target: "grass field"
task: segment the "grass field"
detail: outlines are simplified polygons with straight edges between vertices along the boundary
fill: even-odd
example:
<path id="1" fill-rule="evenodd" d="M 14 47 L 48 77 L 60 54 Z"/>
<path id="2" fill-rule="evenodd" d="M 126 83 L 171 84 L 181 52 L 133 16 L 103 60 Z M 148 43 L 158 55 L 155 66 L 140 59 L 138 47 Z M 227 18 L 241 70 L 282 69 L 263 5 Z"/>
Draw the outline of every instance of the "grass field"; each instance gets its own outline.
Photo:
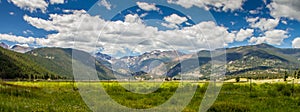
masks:
<path id="1" fill-rule="evenodd" d="M 0 91 L 0 111 L 10 112 L 13 111 L 60 111 L 91 111 L 82 99 L 79 93 L 79 89 L 71 82 L 1 82 Z M 298 112 L 300 109 L 300 85 L 295 84 L 294 86 L 290 84 L 283 83 L 267 84 L 269 83 L 259 84 L 253 84 L 250 92 L 250 83 L 224 83 L 221 91 L 216 101 L 208 111 L 213 112 L 226 112 L 230 111 L 241 112 L 251 111 L 256 112 Z M 178 87 L 179 83 L 177 82 L 171 82 L 163 83 L 160 88 L 153 92 L 148 94 L 142 94 L 134 93 L 121 87 L 129 83 L 103 82 L 102 85 L 107 93 L 117 102 L 127 107 L 139 109 L 145 109 L 157 106 L 164 103 L 166 101 L 171 97 Z M 190 112 L 194 112 L 199 110 L 199 106 L 207 88 L 207 83 L 200 83 L 191 101 L 183 111 Z M 147 91 L 147 89 L 151 89 L 154 85 L 135 82 L 137 83 L 130 83 L 132 86 L 137 85 L 139 92 Z M 100 86 L 100 82 L 95 82 L 91 83 L 87 82 L 81 82 L 89 87 Z M 174 104 L 181 101 L 173 101 Z M 173 109 L 170 107 L 164 107 L 167 108 Z M 105 104 L 105 101 L 101 102 Z"/>

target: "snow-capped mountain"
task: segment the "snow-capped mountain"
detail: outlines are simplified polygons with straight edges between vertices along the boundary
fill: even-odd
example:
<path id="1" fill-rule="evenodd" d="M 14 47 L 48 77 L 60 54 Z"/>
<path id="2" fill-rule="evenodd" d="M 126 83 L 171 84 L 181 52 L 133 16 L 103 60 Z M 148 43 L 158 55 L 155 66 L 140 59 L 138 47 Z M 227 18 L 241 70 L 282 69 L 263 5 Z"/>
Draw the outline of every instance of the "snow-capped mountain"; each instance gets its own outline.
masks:
<path id="1" fill-rule="evenodd" d="M 99 52 L 98 52 L 94 54 L 95 59 L 99 62 L 105 66 L 109 68 L 111 68 L 111 63 L 112 57 L 106 54 L 103 54 Z"/>
<path id="2" fill-rule="evenodd" d="M 6 44 L 2 42 L 0 43 L 0 47 L 7 49 L 10 47 Z"/>
<path id="3" fill-rule="evenodd" d="M 130 74 L 135 75 L 139 73 L 147 73 L 151 75 L 151 76 L 155 76 L 156 75 L 161 76 L 166 74 L 168 68 L 170 67 L 169 64 L 171 62 L 178 60 L 177 58 L 179 58 L 185 54 L 180 52 L 174 51 L 164 51 L 154 50 L 154 51 L 143 53 L 142 55 L 134 56 L 129 56 L 123 57 L 119 59 L 112 59 L 111 62 L 112 66 L 111 66 L 113 70 L 124 74 Z"/>

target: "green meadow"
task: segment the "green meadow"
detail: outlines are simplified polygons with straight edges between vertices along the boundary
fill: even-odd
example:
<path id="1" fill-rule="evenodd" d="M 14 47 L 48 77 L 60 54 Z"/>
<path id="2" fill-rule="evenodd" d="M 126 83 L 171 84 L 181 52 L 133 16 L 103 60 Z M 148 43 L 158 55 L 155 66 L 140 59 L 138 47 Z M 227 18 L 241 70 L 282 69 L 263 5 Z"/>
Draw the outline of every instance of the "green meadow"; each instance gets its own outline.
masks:
<path id="1" fill-rule="evenodd" d="M 78 85 L 72 82 L 1 82 L 0 89 L 0 111 L 7 112 L 17 111 L 18 112 L 42 111 L 51 112 L 56 111 L 60 112 L 64 111 L 75 112 L 73 111 L 79 112 L 92 111 L 86 104 L 80 95 Z M 250 87 L 250 83 L 224 83 L 217 99 L 208 111 L 211 112 L 229 112 L 227 111 L 240 112 L 296 112 L 300 111 L 300 85 L 296 84 L 278 83 L 268 84 L 270 83 L 255 84 L 254 82 Z M 148 94 L 135 93 L 124 88 L 129 83 L 121 82 L 79 82 L 89 87 L 98 86 L 102 85 L 105 89 L 105 90 L 115 102 L 127 107 L 137 109 L 148 109 L 162 104 L 170 98 L 179 87 L 180 82 L 166 82 L 161 84 L 159 88 L 155 89 L 158 85 L 149 83 L 138 82 L 130 83 L 131 88 L 137 88 L 137 92 L 146 92 L 150 89 L 156 90 Z M 206 91 L 208 84 L 206 83 L 194 83 L 197 87 L 195 94 L 183 111 L 188 112 L 195 112 L 199 110 L 199 107 Z M 165 107 L 166 109 L 170 108 L 170 112 L 173 107 Z M 191 85 L 182 85 L 186 87 Z M 106 103 L 104 101 L 99 103 Z M 181 101 L 174 101 L 175 103 Z M 95 104 L 96 107 L 99 104 Z"/>

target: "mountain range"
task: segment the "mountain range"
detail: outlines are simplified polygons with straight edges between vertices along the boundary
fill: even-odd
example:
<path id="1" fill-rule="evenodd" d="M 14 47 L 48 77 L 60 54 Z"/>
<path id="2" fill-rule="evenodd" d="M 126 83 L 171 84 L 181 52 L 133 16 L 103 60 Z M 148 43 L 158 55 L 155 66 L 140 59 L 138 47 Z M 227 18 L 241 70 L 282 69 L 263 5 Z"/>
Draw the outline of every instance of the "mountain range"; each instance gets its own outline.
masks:
<path id="1" fill-rule="evenodd" d="M 72 52 L 76 51 L 85 56 L 95 63 L 95 67 L 89 67 L 96 70 L 99 79 L 107 80 L 114 79 L 136 79 L 142 77 L 145 79 L 163 79 L 166 77 L 176 77 L 180 75 L 187 77 L 208 78 L 208 77 L 212 71 L 211 66 L 212 58 L 216 58 L 220 56 L 226 57 L 226 75 L 232 76 L 233 75 L 239 75 L 243 76 L 250 75 L 254 75 L 271 76 L 284 73 L 286 71 L 298 70 L 300 63 L 300 49 L 288 48 L 277 48 L 267 44 L 262 44 L 245 46 L 230 48 L 226 48 L 226 53 L 220 54 L 215 57 L 211 56 L 212 51 L 200 51 L 194 54 L 187 54 L 176 51 L 162 51 L 156 50 L 151 52 L 147 52 L 137 56 L 128 56 L 120 58 L 115 58 L 105 54 L 99 53 L 92 54 L 77 50 L 64 48 L 48 48 L 24 49 L 19 46 L 13 47 L 9 47 L 4 43 L 0 43 L 0 58 L 1 62 L 0 73 L 1 78 L 5 79 L 28 78 L 62 78 L 73 79 L 72 61 L 76 61 L 80 63 L 84 66 L 88 66 L 85 61 L 72 57 Z M 26 52 L 15 52 L 14 48 Z M 195 65 L 196 61 L 199 65 Z M 181 69 L 183 65 L 185 69 Z"/>
<path id="2" fill-rule="evenodd" d="M 27 45 L 20 45 L 18 44 L 11 46 L 8 45 L 3 42 L 0 42 L 0 47 L 11 50 L 17 52 L 21 53 L 25 53 L 34 49 L 35 48 L 32 48 Z"/>

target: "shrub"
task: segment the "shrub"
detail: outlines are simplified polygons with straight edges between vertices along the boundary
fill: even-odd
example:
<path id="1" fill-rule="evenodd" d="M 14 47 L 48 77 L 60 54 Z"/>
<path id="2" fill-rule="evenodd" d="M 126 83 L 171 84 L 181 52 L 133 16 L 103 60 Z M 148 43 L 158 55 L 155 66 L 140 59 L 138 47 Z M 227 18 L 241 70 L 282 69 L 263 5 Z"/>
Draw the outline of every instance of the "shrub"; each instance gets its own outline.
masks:
<path id="1" fill-rule="evenodd" d="M 292 93 L 290 89 L 286 88 L 282 91 L 282 94 L 285 96 L 291 96 Z"/>
<path id="2" fill-rule="evenodd" d="M 268 90 L 267 92 L 269 96 L 273 97 L 277 97 L 278 96 L 277 91 L 272 90 Z"/>
<path id="3" fill-rule="evenodd" d="M 224 85 L 223 83 L 222 90 L 227 91 L 225 90 L 229 90 L 232 91 L 237 89 L 239 87 L 235 85 L 232 83 L 225 83 Z"/>
<path id="4" fill-rule="evenodd" d="M 255 92 L 251 92 L 250 94 L 250 98 L 257 98 L 258 96 L 259 95 Z"/>
<path id="5" fill-rule="evenodd" d="M 275 84 L 275 86 L 277 89 L 277 91 L 282 91 L 285 87 L 285 85 L 281 84 Z"/>
<path id="6" fill-rule="evenodd" d="M 239 104 L 228 102 L 216 102 L 216 103 L 212 105 L 210 109 L 209 108 L 208 112 L 249 112 L 250 110 L 250 108 L 249 107 L 245 105 Z"/>

